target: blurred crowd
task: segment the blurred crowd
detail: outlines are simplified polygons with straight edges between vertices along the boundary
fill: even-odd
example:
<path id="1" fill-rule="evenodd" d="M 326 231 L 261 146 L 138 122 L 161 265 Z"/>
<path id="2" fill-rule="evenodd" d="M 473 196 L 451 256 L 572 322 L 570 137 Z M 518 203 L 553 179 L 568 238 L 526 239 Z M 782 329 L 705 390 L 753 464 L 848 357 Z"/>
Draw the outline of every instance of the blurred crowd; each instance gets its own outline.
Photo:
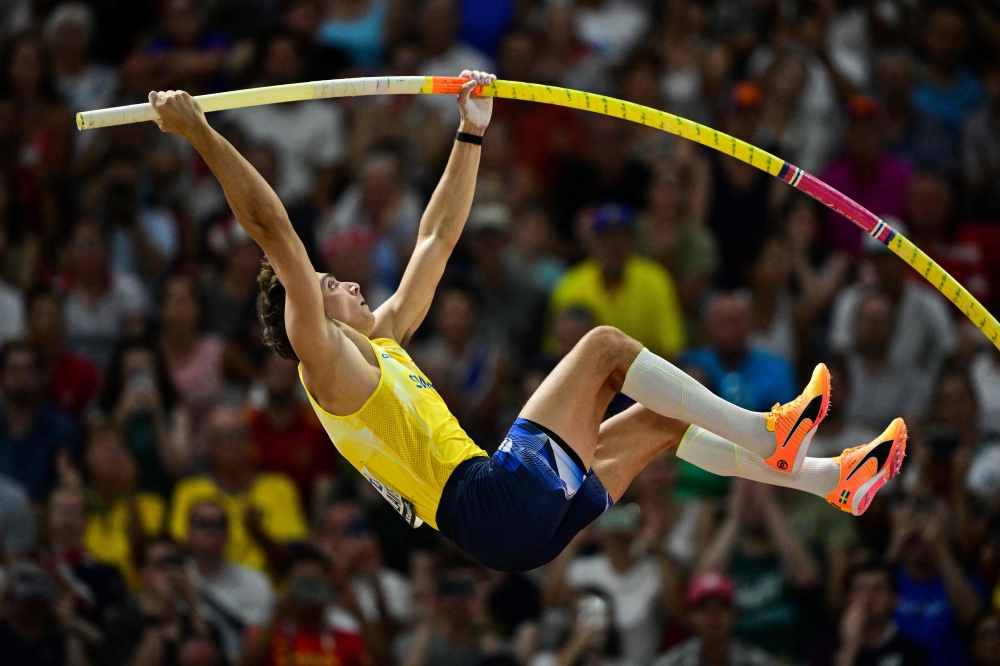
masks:
<path id="1" fill-rule="evenodd" d="M 305 399 L 294 364 L 266 353 L 254 311 L 261 252 L 234 221 L 219 186 L 190 146 L 149 123 L 77 133 L 73 112 L 144 100 L 151 89 L 182 89 L 197 94 L 250 86 L 365 75 L 456 75 L 465 68 L 620 97 L 709 124 L 805 168 L 896 226 L 992 308 L 1000 295 L 1000 6 L 990 0 L 114 0 L 5 0 L 0 12 L 0 662 L 30 666 L 765 666 L 999 666 L 1000 654 L 1000 352 L 910 268 L 847 221 L 752 167 L 649 128 L 552 106 L 499 100 L 486 136 L 473 210 L 429 316 L 409 350 L 478 444 L 493 452 L 522 405 L 562 356 L 594 325 L 612 324 L 681 366 L 729 401 L 760 412 L 793 398 L 816 361 L 832 370 L 834 406 L 809 452 L 825 457 L 870 440 L 897 414 L 906 418 L 912 435 L 904 471 L 857 520 L 806 494 L 714 477 L 667 454 L 650 464 L 624 498 L 543 570 L 505 575 L 479 567 L 425 527 L 413 531 L 337 454 Z M 459 113 L 452 97 L 393 96 L 292 103 L 213 114 L 209 119 L 277 190 L 317 269 L 358 282 L 373 308 L 393 292 L 412 248 L 422 211 L 448 157 Z"/>

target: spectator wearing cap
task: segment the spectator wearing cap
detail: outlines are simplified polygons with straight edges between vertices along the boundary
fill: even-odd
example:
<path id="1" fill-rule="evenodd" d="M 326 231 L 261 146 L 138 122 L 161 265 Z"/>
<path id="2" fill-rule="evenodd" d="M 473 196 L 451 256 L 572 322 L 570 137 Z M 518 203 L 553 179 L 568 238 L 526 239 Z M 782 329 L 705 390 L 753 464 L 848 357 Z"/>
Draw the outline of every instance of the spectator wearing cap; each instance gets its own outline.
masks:
<path id="1" fill-rule="evenodd" d="M 911 367 L 923 373 L 934 374 L 958 348 L 958 338 L 947 302 L 935 291 L 907 278 L 910 269 L 883 244 L 866 234 L 862 246 L 870 263 L 873 284 L 856 283 L 842 290 L 834 300 L 829 331 L 829 344 L 831 351 L 850 354 L 859 352 L 860 330 L 857 323 L 861 302 L 874 286 L 889 302 L 891 309 L 887 345 L 887 355 L 894 365 Z M 909 230 L 897 221 L 890 221 L 901 233 L 908 236 Z"/>
<path id="2" fill-rule="evenodd" d="M 654 261 L 637 255 L 634 244 L 634 214 L 631 208 L 623 204 L 605 203 L 584 210 L 579 219 L 587 247 L 589 257 L 569 271 L 556 286 L 550 300 L 550 321 L 554 321 L 562 311 L 577 306 L 589 311 L 597 324 L 617 327 L 659 355 L 672 357 L 682 350 L 685 344 L 684 319 L 672 277 L 666 269 Z"/>
<path id="3" fill-rule="evenodd" d="M 773 657 L 757 647 L 752 646 L 733 636 L 737 618 L 737 612 L 734 606 L 734 584 L 725 574 L 715 571 L 707 571 L 695 577 L 688 586 L 686 596 L 688 622 L 695 633 L 694 637 L 668 651 L 653 662 L 653 666 L 766 666 L 775 663 Z"/>
<path id="4" fill-rule="evenodd" d="M 225 550 L 226 559 L 234 563 L 263 570 L 270 560 L 277 565 L 278 544 L 300 540 L 306 536 L 307 528 L 298 493 L 292 480 L 280 473 L 259 471 L 252 461 L 250 439 L 244 412 L 236 406 L 221 403 L 212 409 L 206 418 L 208 466 L 207 473 L 182 479 L 175 487 L 169 520 L 169 532 L 180 544 L 187 541 L 192 507 L 205 501 L 216 502 L 225 509 L 229 528 L 229 537 Z"/>
<path id="5" fill-rule="evenodd" d="M 809 666 L 879 666 L 884 663 L 899 666 L 925 666 L 928 662 L 923 647 L 901 633 L 892 617 L 899 598 L 892 567 L 875 563 L 866 563 L 852 568 L 847 583 L 847 602 L 836 633 L 824 639 L 810 651 Z"/>
<path id="6" fill-rule="evenodd" d="M 249 107 L 228 112 L 226 117 L 234 122 L 252 142 L 273 146 L 276 150 L 279 176 L 276 191 L 286 207 L 292 208 L 310 201 L 325 209 L 330 205 L 335 183 L 339 180 L 339 173 L 347 153 L 348 136 L 343 111 L 337 103 L 311 101 Z M 307 46 L 290 33 L 279 33 L 266 40 L 263 49 L 263 76 L 257 85 L 276 85 L 301 82 L 305 74 Z"/>
<path id="7" fill-rule="evenodd" d="M 284 474 L 294 482 L 302 499 L 304 507 L 312 507 L 324 488 L 329 487 L 337 473 L 338 455 L 310 405 L 301 398 L 298 366 L 296 362 L 271 354 L 264 361 L 260 380 L 267 393 L 265 406 L 249 410 L 248 423 L 254 461 L 262 470 Z"/>
<path id="8" fill-rule="evenodd" d="M 78 454 L 78 434 L 71 420 L 44 400 L 39 354 L 25 342 L 9 342 L 0 348 L 0 472 L 21 484 L 35 503 L 43 501 L 57 481 L 57 458 L 65 456 L 71 459 Z"/>
<path id="9" fill-rule="evenodd" d="M 63 666 L 80 662 L 69 661 L 70 647 L 58 621 L 54 605 L 59 593 L 59 588 L 55 580 L 34 562 L 25 561 L 14 564 L 7 573 L 3 595 L 0 599 L 0 653 L 5 663 L 38 666 Z"/>
<path id="10" fill-rule="evenodd" d="M 676 579 L 674 570 L 667 560 L 647 553 L 640 532 L 640 507 L 635 504 L 620 504 L 611 508 L 595 521 L 592 531 L 601 549 L 594 555 L 580 555 L 581 548 L 588 538 L 586 534 L 574 540 L 546 571 L 546 582 L 543 592 L 543 603 L 549 607 L 562 606 L 569 602 L 573 591 L 588 588 L 598 590 L 610 598 L 615 611 L 614 624 L 621 639 L 624 659 L 636 664 L 648 664 L 656 654 L 661 634 L 662 610 L 675 609 L 680 605 L 670 596 L 675 593 L 673 583 Z"/>
<path id="11" fill-rule="evenodd" d="M 740 637 L 774 654 L 800 655 L 807 637 L 804 631 L 802 599 L 821 588 L 820 569 L 817 562 L 793 530 L 784 509 L 779 503 L 771 487 L 740 479 L 731 485 L 725 520 L 702 555 L 696 568 L 698 572 L 723 571 L 733 579 L 736 591 L 735 602 L 739 617 L 735 630 Z"/>
<path id="12" fill-rule="evenodd" d="M 772 190 L 779 185 L 756 168 L 716 151 L 711 151 L 709 160 L 711 173 L 709 186 L 704 193 L 705 201 L 699 204 L 707 213 L 706 221 L 718 241 L 721 262 L 715 280 L 719 287 L 730 289 L 746 284 L 748 268 L 758 253 L 767 234 L 769 207 Z M 720 129 L 737 138 L 759 146 L 756 140 L 764 97 L 761 88 L 753 82 L 739 82 L 732 87 L 725 99 Z"/>
<path id="13" fill-rule="evenodd" d="M 907 192 L 912 175 L 912 168 L 903 158 L 887 153 L 884 143 L 883 113 L 877 100 L 857 93 L 848 99 L 847 106 L 849 121 L 845 137 L 845 153 L 834 161 L 819 175 L 820 179 L 881 218 L 891 216 L 900 219 L 905 216 Z M 829 244 L 835 249 L 859 258 L 862 253 L 862 238 L 866 234 L 852 222 L 831 209 L 826 212 Z"/>
<path id="14" fill-rule="evenodd" d="M 471 209 L 464 236 L 468 251 L 473 263 L 470 279 L 481 296 L 481 305 L 476 325 L 477 333 L 498 347 L 509 361 L 517 367 L 537 352 L 541 341 L 541 323 L 544 317 L 548 290 L 539 287 L 517 262 L 508 261 L 518 229 L 512 230 L 512 212 L 504 203 L 475 203 Z"/>
<path id="15" fill-rule="evenodd" d="M 200 615 L 218 631 L 228 662 L 236 664 L 243 653 L 245 635 L 249 632 L 262 629 L 270 621 L 274 611 L 275 595 L 270 580 L 259 571 L 227 561 L 223 555 L 229 536 L 228 516 L 222 506 L 212 502 L 203 502 L 193 506 L 191 510 L 186 548 L 187 557 L 186 572 L 196 591 Z"/>

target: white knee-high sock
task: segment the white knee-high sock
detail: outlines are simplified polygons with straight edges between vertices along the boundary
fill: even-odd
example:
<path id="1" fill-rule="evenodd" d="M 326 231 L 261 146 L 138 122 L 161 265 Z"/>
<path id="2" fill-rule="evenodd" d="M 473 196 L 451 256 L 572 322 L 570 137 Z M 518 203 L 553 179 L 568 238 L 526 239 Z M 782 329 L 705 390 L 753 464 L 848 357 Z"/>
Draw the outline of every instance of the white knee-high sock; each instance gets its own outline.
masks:
<path id="1" fill-rule="evenodd" d="M 772 457 L 776 448 L 775 434 L 767 429 L 765 415 L 741 408 L 717 396 L 679 368 L 644 348 L 633 362 L 628 371 L 621 392 L 646 407 L 662 415 L 695 424 L 734 442 L 763 458 Z"/>
<path id="2" fill-rule="evenodd" d="M 837 487 L 840 481 L 840 465 L 832 458 L 805 458 L 799 471 L 794 473 L 780 472 L 766 464 L 760 456 L 697 426 L 693 425 L 688 428 L 679 445 L 676 454 L 680 458 L 717 475 L 740 477 L 768 484 L 801 490 L 824 498 Z"/>

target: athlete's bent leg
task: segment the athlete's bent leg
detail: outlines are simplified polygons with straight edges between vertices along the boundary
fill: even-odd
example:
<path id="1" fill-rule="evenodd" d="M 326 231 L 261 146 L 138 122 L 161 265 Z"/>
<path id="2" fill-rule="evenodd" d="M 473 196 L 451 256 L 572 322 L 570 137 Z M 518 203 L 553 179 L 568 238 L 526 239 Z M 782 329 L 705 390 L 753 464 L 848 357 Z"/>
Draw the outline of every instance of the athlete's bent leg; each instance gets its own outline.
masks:
<path id="1" fill-rule="evenodd" d="M 599 477 L 611 498 L 617 502 L 625 492 L 634 478 L 653 460 L 666 451 L 676 449 L 688 428 L 688 423 L 660 415 L 641 405 L 637 404 L 601 424 L 597 447 L 592 465 L 593 472 Z"/>
<path id="2" fill-rule="evenodd" d="M 601 326 L 589 331 L 540 385 L 519 414 L 520 418 L 531 421 L 559 435 L 582 460 L 584 470 L 591 468 L 602 418 L 610 402 L 621 388 L 629 368 L 643 348 L 641 344 L 613 327 Z"/>

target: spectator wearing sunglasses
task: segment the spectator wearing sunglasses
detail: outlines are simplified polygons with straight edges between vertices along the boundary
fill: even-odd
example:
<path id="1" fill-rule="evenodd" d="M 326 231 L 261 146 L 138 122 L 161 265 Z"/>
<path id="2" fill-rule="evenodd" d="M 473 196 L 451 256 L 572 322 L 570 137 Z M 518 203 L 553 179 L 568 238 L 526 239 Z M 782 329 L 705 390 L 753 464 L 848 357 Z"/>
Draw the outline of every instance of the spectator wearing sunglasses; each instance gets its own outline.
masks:
<path id="1" fill-rule="evenodd" d="M 236 663 L 240 657 L 244 646 L 244 636 L 250 631 L 264 627 L 270 620 L 274 612 L 275 594 L 269 579 L 257 570 L 227 561 L 224 556 L 225 547 L 229 537 L 228 517 L 223 507 L 213 502 L 201 502 L 191 508 L 188 534 L 186 571 L 196 590 L 199 614 L 218 630 L 226 656 L 230 663 Z"/>

